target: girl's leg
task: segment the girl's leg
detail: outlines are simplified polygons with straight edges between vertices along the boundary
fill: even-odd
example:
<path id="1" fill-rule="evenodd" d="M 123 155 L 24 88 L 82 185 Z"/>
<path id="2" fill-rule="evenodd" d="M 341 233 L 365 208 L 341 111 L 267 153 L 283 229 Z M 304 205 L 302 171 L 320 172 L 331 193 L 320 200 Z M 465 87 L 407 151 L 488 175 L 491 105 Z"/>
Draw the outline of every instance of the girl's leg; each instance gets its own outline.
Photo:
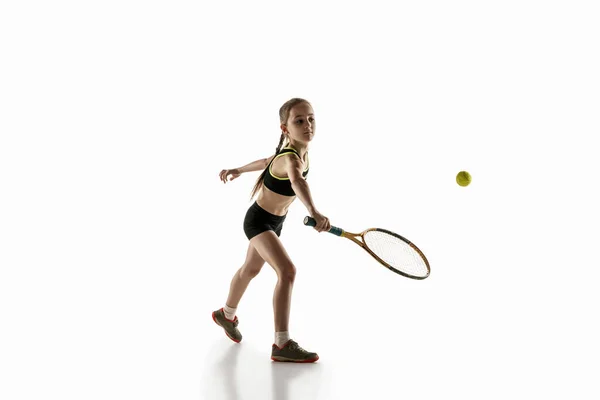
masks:
<path id="1" fill-rule="evenodd" d="M 275 361 L 298 362 L 316 362 L 319 358 L 317 353 L 307 351 L 300 347 L 297 342 L 291 339 L 288 331 L 292 289 L 296 273 L 296 269 L 290 258 L 275 232 L 271 231 L 266 231 L 252 238 L 251 243 L 255 248 L 263 259 L 273 267 L 277 273 L 278 279 L 273 298 L 275 330 L 275 342 L 272 347 L 271 359 Z"/>
<path id="2" fill-rule="evenodd" d="M 264 265 L 265 261 L 259 254 L 252 244 L 249 244 L 246 259 L 243 265 L 235 274 L 231 281 L 229 294 L 226 302 L 226 306 L 236 310 L 239 303 L 251 280 L 258 275 Z"/>
<path id="3" fill-rule="evenodd" d="M 287 332 L 289 327 L 289 317 L 290 313 L 292 289 L 296 273 L 296 269 L 280 240 L 273 231 L 266 231 L 252 238 L 250 242 L 263 260 L 273 267 L 277 274 L 278 280 L 275 289 L 273 298 L 274 316 L 275 332 Z"/>

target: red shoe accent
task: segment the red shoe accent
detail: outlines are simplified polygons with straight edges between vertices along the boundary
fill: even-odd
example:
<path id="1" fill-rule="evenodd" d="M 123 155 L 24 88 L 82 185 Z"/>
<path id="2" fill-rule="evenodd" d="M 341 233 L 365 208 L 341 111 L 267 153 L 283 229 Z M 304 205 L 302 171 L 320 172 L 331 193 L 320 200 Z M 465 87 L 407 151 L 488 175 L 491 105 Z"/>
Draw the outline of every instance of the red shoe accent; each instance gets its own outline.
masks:
<path id="1" fill-rule="evenodd" d="M 240 340 L 237 340 L 233 338 L 225 331 L 227 337 L 231 339 L 233 341 L 237 343 L 240 343 Z M 214 322 L 219 326 L 220 326 L 216 320 L 215 317 L 215 312 L 213 311 L 211 315 Z M 227 319 L 226 317 L 225 319 Z M 230 319 L 229 321 L 231 321 Z"/>
<path id="2" fill-rule="evenodd" d="M 222 311 L 223 311 L 224 318 L 228 321 L 233 322 L 235 322 L 237 319 L 237 315 L 233 317 L 235 318 L 232 320 L 231 320 L 226 317 L 224 312 L 223 307 L 219 310 Z"/>
<path id="3" fill-rule="evenodd" d="M 281 347 L 278 346 L 274 343 L 272 344 L 276 347 L 278 348 L 277 349 L 281 350 L 288 345 L 291 340 L 290 338 L 288 341 L 284 343 Z"/>

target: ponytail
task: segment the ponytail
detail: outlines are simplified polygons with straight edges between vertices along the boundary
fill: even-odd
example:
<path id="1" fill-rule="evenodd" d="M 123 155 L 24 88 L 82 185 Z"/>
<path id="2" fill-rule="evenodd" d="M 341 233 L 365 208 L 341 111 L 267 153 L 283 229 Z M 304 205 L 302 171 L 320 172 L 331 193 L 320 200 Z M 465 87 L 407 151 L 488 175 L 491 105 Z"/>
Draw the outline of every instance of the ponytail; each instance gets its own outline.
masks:
<path id="1" fill-rule="evenodd" d="M 251 200 L 252 200 L 258 191 L 262 188 L 263 184 L 263 180 L 268 170 L 269 166 L 268 164 L 266 167 L 258 178 L 251 193 L 250 201 Z M 278 146 L 276 147 L 275 156 L 279 153 L 282 147 L 285 137 L 284 133 L 282 132 Z"/>

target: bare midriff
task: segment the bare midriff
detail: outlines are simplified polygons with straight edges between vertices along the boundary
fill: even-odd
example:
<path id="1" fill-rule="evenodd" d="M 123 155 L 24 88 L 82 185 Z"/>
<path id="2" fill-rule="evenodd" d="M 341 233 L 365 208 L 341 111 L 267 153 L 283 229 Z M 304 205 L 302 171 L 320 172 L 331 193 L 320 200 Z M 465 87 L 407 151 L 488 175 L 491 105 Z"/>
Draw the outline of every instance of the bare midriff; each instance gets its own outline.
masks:
<path id="1" fill-rule="evenodd" d="M 258 205 L 266 211 L 277 216 L 282 216 L 287 214 L 289 206 L 291 205 L 296 198 L 296 196 L 287 196 L 276 193 L 269 189 L 263 184 L 259 195 L 258 196 L 256 201 Z M 287 174 L 283 163 L 282 162 L 281 158 L 274 160 L 271 169 L 274 175 L 283 178 L 287 178 Z M 307 166 L 307 155 L 305 154 L 303 161 L 302 159 L 305 169 Z"/>
<path id="2" fill-rule="evenodd" d="M 258 205 L 266 211 L 272 214 L 280 216 L 286 215 L 289 207 L 293 202 L 296 198 L 296 196 L 289 196 L 281 195 L 272 191 L 263 185 L 259 195 L 256 201 Z"/>

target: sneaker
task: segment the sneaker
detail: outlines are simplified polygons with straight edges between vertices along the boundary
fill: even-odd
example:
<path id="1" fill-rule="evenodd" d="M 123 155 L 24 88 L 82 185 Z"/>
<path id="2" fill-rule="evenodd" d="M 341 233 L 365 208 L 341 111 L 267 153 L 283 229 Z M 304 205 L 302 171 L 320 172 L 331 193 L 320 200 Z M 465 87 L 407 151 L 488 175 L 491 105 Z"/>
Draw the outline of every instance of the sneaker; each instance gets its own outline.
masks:
<path id="1" fill-rule="evenodd" d="M 212 313 L 212 317 L 215 323 L 223 328 L 227 336 L 232 340 L 237 343 L 238 343 L 242 340 L 242 336 L 240 332 L 237 328 L 239 321 L 236 315 L 232 321 L 226 318 L 222 308 L 218 310 Z"/>
<path id="2" fill-rule="evenodd" d="M 273 361 L 286 362 L 311 363 L 316 361 L 320 358 L 316 353 L 307 351 L 302 348 L 293 340 L 289 340 L 280 348 L 275 344 L 272 345 L 272 354 L 271 358 Z"/>

